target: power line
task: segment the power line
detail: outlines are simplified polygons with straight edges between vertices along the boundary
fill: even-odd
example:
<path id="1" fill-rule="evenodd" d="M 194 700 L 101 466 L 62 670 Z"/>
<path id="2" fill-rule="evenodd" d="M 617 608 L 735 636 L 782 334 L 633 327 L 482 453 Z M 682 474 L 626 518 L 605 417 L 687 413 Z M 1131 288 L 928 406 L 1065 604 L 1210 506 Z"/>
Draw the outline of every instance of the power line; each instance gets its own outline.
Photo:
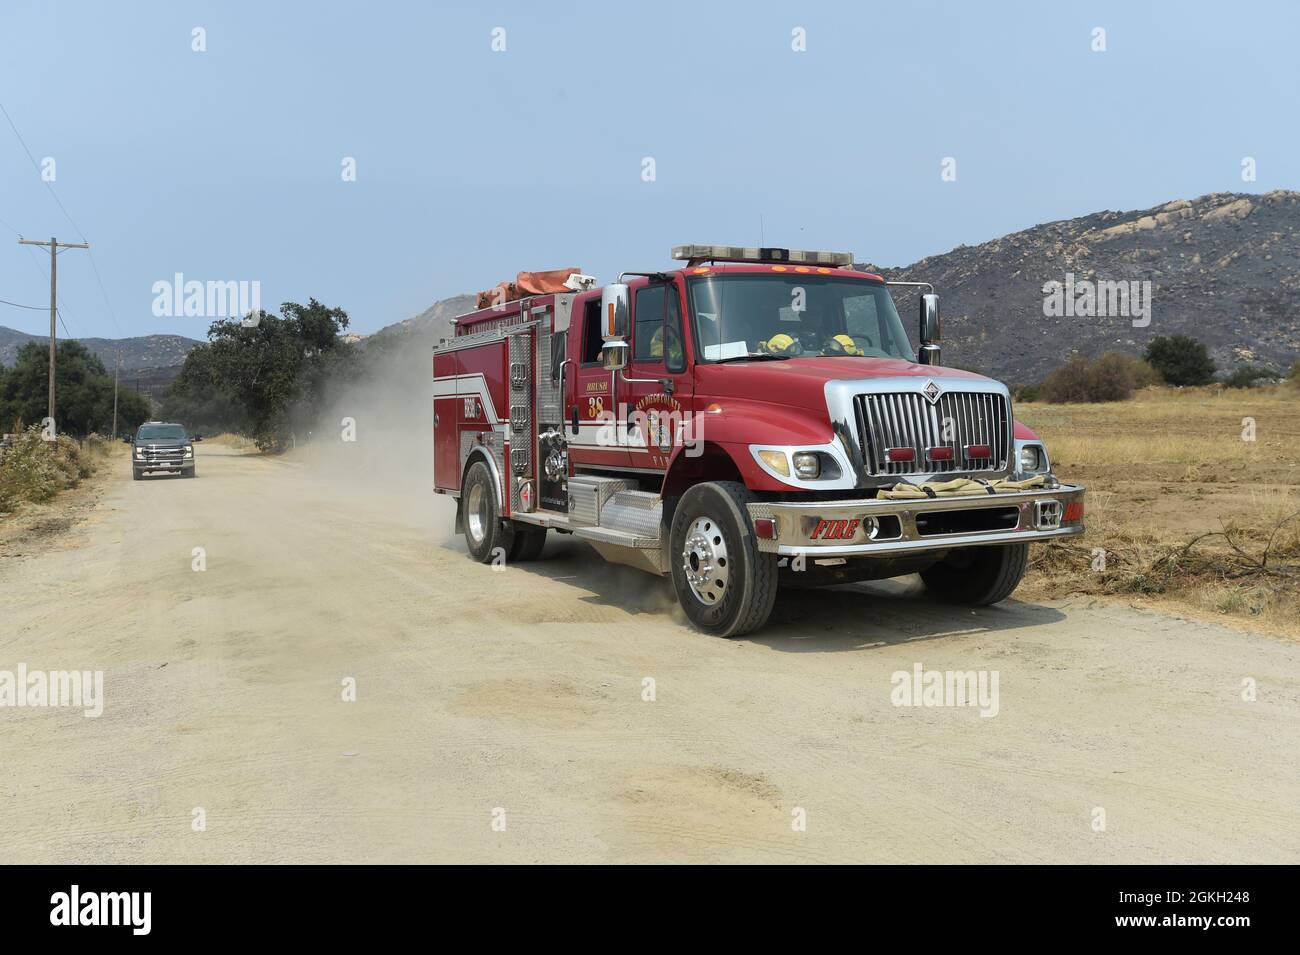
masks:
<path id="1" fill-rule="evenodd" d="M 27 252 L 32 264 L 44 282 L 49 282 L 49 271 L 43 267 L 33 251 L 29 246 L 24 249 Z M 67 325 L 63 317 L 63 306 L 59 306 L 58 311 L 59 319 L 67 333 Z M 69 337 L 75 337 L 69 332 Z M 19 236 L 21 241 L 21 232 Z M 64 296 L 66 299 L 66 292 Z"/>
<path id="2" fill-rule="evenodd" d="M 40 266 L 33 250 L 29 247 L 24 249 L 43 280 L 47 280 L 47 273 Z M 0 304 L 10 305 L 14 307 L 35 310 L 45 310 L 46 306 L 31 306 L 15 303 L 0 299 Z M 21 241 L 22 233 L 1 217 L 0 224 L 14 233 Z M 64 317 L 61 307 L 57 312 L 59 320 L 63 326 L 67 337 L 72 338 Z"/>
<path id="3" fill-rule="evenodd" d="M 120 338 L 125 337 L 99 271 L 92 251 L 88 248 L 88 256 L 94 275 L 110 317 Z M 42 175 L 41 180 L 59 208 L 82 242 L 89 245 L 88 240 L 59 198 L 51 182 Z M 36 172 L 40 175 L 42 170 L 18 129 L 2 103 L 0 103 L 0 111 L 5 117 L 11 129 Z"/>
<path id="4" fill-rule="evenodd" d="M 5 117 L 10 127 L 39 176 L 42 171 L 40 165 L 34 157 L 10 116 L 2 103 L 0 103 L 0 111 Z M 65 217 L 83 242 L 87 241 L 79 228 L 59 199 L 51 183 L 42 176 L 41 179 Z"/>
<path id="5" fill-rule="evenodd" d="M 56 340 L 57 290 L 57 257 L 61 244 L 65 250 L 70 248 L 89 249 L 88 243 L 61 243 L 53 236 L 48 242 L 35 240 L 18 239 L 21 245 L 48 247 L 50 256 L 50 324 L 48 374 L 48 425 L 53 428 L 55 420 Z M 64 328 L 67 333 L 66 322 Z"/>

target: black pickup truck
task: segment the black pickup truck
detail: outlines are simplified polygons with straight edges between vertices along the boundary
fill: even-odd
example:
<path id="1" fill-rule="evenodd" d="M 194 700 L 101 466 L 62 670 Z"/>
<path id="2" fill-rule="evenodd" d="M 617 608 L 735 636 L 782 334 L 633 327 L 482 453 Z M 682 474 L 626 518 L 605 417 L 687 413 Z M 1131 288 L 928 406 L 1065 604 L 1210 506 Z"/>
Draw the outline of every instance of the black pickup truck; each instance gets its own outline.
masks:
<path id="1" fill-rule="evenodd" d="M 201 439 L 197 436 L 191 438 L 183 425 L 174 423 L 146 422 L 140 426 L 132 442 L 132 464 L 133 480 L 139 480 L 145 473 L 161 471 L 180 474 L 191 479 L 196 476 L 194 442 Z"/>

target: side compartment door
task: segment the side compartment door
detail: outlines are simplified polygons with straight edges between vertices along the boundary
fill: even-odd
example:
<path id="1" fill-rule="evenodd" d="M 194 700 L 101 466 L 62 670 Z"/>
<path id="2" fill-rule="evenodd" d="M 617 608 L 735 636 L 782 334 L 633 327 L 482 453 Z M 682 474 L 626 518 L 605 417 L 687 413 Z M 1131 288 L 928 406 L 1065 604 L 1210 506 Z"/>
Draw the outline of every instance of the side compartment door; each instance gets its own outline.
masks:
<path id="1" fill-rule="evenodd" d="M 456 392 L 458 396 L 459 442 L 466 440 L 478 442 L 489 450 L 496 465 L 502 485 L 503 513 L 510 513 L 510 472 L 507 446 L 510 408 L 509 353 L 507 339 L 499 340 L 457 351 Z"/>
<path id="2" fill-rule="evenodd" d="M 573 362 L 569 360 L 568 342 L 573 302 L 571 296 L 557 295 L 553 307 L 540 314 L 537 343 L 537 454 L 536 469 L 538 489 L 537 508 L 568 514 L 568 449 L 569 429 L 565 426 L 567 381 L 572 375 Z M 572 333 L 579 333 L 575 326 Z"/>
<path id="3" fill-rule="evenodd" d="M 433 357 L 433 425 L 434 487 L 446 490 L 459 491 L 461 478 L 459 447 L 459 417 L 457 379 L 459 372 L 458 351 L 436 353 Z"/>

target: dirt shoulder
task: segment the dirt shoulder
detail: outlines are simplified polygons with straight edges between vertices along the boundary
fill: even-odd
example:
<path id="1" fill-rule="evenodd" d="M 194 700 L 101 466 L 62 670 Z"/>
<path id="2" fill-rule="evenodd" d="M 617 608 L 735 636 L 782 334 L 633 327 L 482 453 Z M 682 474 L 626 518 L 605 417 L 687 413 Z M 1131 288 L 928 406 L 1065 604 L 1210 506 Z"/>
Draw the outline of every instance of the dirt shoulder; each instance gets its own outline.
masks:
<path id="1" fill-rule="evenodd" d="M 11 512 L 0 514 L 0 561 L 21 560 L 32 556 L 47 548 L 57 546 L 78 526 L 89 518 L 103 499 L 108 488 L 125 472 L 129 478 L 130 463 L 129 448 L 124 444 L 108 444 L 96 458 L 95 471 L 73 487 L 59 492 L 48 501 L 38 503 L 22 502 Z"/>

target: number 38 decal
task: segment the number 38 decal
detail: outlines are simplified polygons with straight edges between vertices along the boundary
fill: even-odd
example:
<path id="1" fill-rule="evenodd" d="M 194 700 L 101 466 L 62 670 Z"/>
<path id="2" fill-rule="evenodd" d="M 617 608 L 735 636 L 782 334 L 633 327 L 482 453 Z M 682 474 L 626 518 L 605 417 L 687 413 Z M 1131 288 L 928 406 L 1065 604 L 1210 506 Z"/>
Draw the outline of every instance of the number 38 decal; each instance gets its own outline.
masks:
<path id="1" fill-rule="evenodd" d="M 603 397 L 588 397 L 588 417 L 595 418 L 602 414 L 604 409 L 603 404 Z"/>

